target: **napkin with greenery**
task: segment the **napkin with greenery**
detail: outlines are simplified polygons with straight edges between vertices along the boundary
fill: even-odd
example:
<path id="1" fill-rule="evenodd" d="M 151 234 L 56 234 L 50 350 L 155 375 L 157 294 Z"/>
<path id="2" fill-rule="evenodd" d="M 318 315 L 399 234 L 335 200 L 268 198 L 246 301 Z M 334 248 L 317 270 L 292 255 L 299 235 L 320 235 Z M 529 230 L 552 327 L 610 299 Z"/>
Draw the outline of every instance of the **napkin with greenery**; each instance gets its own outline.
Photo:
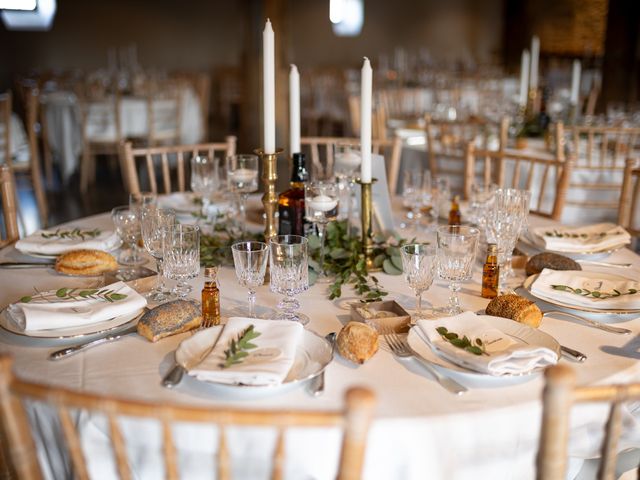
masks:
<path id="1" fill-rule="evenodd" d="M 117 248 L 120 242 L 118 235 L 114 231 L 95 228 L 65 227 L 55 229 L 38 231 L 20 240 L 16 244 L 16 249 L 24 252 L 37 253 L 45 255 L 56 255 L 64 253 L 71 250 L 82 249 L 91 249 L 109 251 Z"/>
<path id="2" fill-rule="evenodd" d="M 631 239 L 630 235 L 623 227 L 610 223 L 602 223 L 592 225 L 576 227 L 539 227 L 533 230 L 534 234 L 543 240 L 546 249 L 570 253 L 573 252 L 577 253 L 592 250 L 604 250 L 630 243 Z"/>

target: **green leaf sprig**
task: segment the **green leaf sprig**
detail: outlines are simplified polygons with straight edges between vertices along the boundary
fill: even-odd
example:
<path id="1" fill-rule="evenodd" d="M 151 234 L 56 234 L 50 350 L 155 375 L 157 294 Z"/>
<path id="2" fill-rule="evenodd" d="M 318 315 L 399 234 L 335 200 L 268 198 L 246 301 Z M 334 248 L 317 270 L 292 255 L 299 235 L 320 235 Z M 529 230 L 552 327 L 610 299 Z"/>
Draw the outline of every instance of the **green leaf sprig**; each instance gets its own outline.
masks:
<path id="1" fill-rule="evenodd" d="M 576 239 L 581 238 L 581 239 L 594 238 L 602 238 L 608 235 L 619 235 L 623 232 L 618 231 L 608 232 L 581 233 L 564 232 L 556 230 L 551 231 L 544 232 L 544 236 L 556 238 L 572 238 Z"/>
<path id="2" fill-rule="evenodd" d="M 243 236 L 240 230 L 228 222 L 217 221 L 213 227 L 213 235 L 201 235 L 200 244 L 200 261 L 202 266 L 210 266 L 233 265 L 233 258 L 231 248 L 233 244 L 241 240 L 251 241 L 249 240 L 264 241 L 264 236 L 261 234 L 255 234 L 247 233 Z"/>
<path id="3" fill-rule="evenodd" d="M 224 351 L 225 357 L 225 361 L 219 365 L 222 368 L 228 368 L 233 365 L 241 363 L 249 354 L 248 350 L 257 348 L 257 346 L 250 342 L 262 334 L 254 329 L 254 325 L 252 324 L 245 329 L 234 339 L 230 341 L 228 349 Z"/>
<path id="4" fill-rule="evenodd" d="M 638 293 L 638 289 L 630 289 L 625 292 L 622 292 L 614 288 L 611 292 L 603 292 L 595 290 L 591 290 L 584 288 L 573 288 L 569 286 L 565 285 L 550 285 L 554 290 L 570 292 L 571 293 L 585 297 L 591 297 L 599 299 L 605 299 L 619 297 L 625 295 L 633 295 Z"/>
<path id="5" fill-rule="evenodd" d="M 101 230 L 97 228 L 90 230 L 82 230 L 78 228 L 75 228 L 71 230 L 64 230 L 58 229 L 53 232 L 42 232 L 41 236 L 46 239 L 56 238 L 65 239 L 74 239 L 79 238 L 84 241 L 88 238 L 95 238 L 101 234 Z"/>
<path id="6" fill-rule="evenodd" d="M 456 332 L 449 332 L 447 328 L 443 326 L 435 328 L 436 330 L 441 336 L 445 340 L 457 347 L 475 355 L 489 355 L 486 351 L 483 341 L 479 338 L 477 338 L 472 341 L 465 335 L 461 338 Z"/>
<path id="7" fill-rule="evenodd" d="M 21 303 L 29 303 L 35 300 L 42 300 L 46 302 L 57 301 L 69 301 L 86 300 L 90 299 L 99 300 L 111 303 L 127 298 L 127 294 L 118 293 L 110 289 L 92 289 L 66 288 L 61 288 L 53 292 L 41 292 L 34 288 L 37 294 L 24 296 L 20 300 Z"/>

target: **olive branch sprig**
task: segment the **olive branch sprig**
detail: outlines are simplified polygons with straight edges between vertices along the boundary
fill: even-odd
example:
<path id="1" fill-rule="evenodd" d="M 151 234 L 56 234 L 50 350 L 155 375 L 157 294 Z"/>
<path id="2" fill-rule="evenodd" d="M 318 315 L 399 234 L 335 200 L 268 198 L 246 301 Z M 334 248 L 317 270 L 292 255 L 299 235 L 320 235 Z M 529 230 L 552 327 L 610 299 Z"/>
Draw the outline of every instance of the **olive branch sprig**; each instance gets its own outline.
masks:
<path id="1" fill-rule="evenodd" d="M 101 234 L 101 230 L 97 228 L 90 230 L 82 230 L 78 228 L 75 228 L 71 230 L 64 230 L 58 229 L 53 232 L 42 232 L 41 236 L 46 239 L 54 238 L 69 239 L 79 238 L 83 240 L 87 238 L 95 238 Z"/>
<path id="2" fill-rule="evenodd" d="M 34 287 L 36 294 L 24 296 L 20 299 L 20 303 L 29 303 L 35 300 L 43 300 L 50 303 L 52 300 L 57 301 L 67 301 L 88 300 L 90 299 L 99 300 L 111 303 L 125 299 L 128 295 L 116 292 L 109 288 L 97 289 L 61 288 L 53 292 L 42 292 Z"/>
<path id="3" fill-rule="evenodd" d="M 544 232 L 544 236 L 558 238 L 580 238 L 585 239 L 593 237 L 598 238 L 602 238 L 608 235 L 619 235 L 623 233 L 619 231 L 608 232 L 586 233 L 578 233 L 564 232 L 556 230 L 551 231 Z"/>
<path id="4" fill-rule="evenodd" d="M 444 340 L 449 342 L 454 346 L 464 350 L 475 355 L 489 355 L 486 351 L 483 341 L 479 338 L 474 339 L 473 342 L 465 335 L 461 338 L 456 332 L 449 332 L 447 328 L 443 326 L 435 328 Z"/>
<path id="5" fill-rule="evenodd" d="M 218 365 L 222 368 L 228 368 L 233 365 L 241 363 L 249 354 L 248 350 L 258 348 L 255 344 L 251 343 L 252 340 L 260 336 L 260 332 L 254 330 L 254 325 L 252 324 L 238 334 L 238 336 L 230 341 L 228 349 L 224 351 L 225 357 L 225 361 Z"/>
<path id="6" fill-rule="evenodd" d="M 614 288 L 611 292 L 602 292 L 595 290 L 591 290 L 584 288 L 573 288 L 569 286 L 565 285 L 550 285 L 554 290 L 565 291 L 578 295 L 585 297 L 591 297 L 601 299 L 605 299 L 619 297 L 625 295 L 633 295 L 638 293 L 638 290 L 633 288 L 629 289 L 625 292 L 622 292 Z"/>

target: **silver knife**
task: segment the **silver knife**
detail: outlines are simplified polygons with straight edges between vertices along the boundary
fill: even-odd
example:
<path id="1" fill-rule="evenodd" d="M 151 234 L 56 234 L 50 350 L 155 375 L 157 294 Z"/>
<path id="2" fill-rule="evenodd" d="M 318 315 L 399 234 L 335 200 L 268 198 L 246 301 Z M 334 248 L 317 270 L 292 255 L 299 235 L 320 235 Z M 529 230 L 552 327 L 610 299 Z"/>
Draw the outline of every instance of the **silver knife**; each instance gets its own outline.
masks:
<path id="1" fill-rule="evenodd" d="M 125 336 L 137 333 L 137 323 L 125 329 L 90 341 L 85 343 L 69 347 L 53 352 L 49 356 L 49 360 L 59 360 L 75 354 L 95 346 L 105 343 L 117 340 Z"/>
<path id="2" fill-rule="evenodd" d="M 584 362 L 587 358 L 587 356 L 583 353 L 568 347 L 561 345 L 561 353 L 573 360 L 579 362 Z"/>
<path id="3" fill-rule="evenodd" d="M 176 360 L 174 365 L 170 371 L 164 376 L 161 382 L 162 385 L 167 388 L 172 388 L 179 384 L 181 381 L 185 372 L 194 368 L 200 364 L 213 350 L 218 343 L 227 324 L 225 322 L 222 326 L 216 339 L 212 344 L 202 351 L 196 359 L 185 366 L 179 364 Z"/>
<path id="4" fill-rule="evenodd" d="M 0 268 L 7 269 L 12 269 L 35 268 L 46 268 L 51 267 L 55 264 L 50 262 L 49 263 L 45 262 L 0 262 Z"/>

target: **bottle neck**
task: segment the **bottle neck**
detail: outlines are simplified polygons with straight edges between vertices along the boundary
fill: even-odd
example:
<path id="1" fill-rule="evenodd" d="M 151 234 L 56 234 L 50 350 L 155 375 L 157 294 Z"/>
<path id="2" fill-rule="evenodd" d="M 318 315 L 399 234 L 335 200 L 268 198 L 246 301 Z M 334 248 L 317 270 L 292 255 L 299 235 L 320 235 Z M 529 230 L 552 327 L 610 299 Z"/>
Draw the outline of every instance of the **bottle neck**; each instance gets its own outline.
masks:
<path id="1" fill-rule="evenodd" d="M 303 188 L 305 183 L 309 180 L 309 176 L 308 172 L 306 168 L 306 163 L 304 154 L 300 153 L 295 153 L 292 158 L 293 164 L 291 179 L 290 185 L 294 188 Z"/>

